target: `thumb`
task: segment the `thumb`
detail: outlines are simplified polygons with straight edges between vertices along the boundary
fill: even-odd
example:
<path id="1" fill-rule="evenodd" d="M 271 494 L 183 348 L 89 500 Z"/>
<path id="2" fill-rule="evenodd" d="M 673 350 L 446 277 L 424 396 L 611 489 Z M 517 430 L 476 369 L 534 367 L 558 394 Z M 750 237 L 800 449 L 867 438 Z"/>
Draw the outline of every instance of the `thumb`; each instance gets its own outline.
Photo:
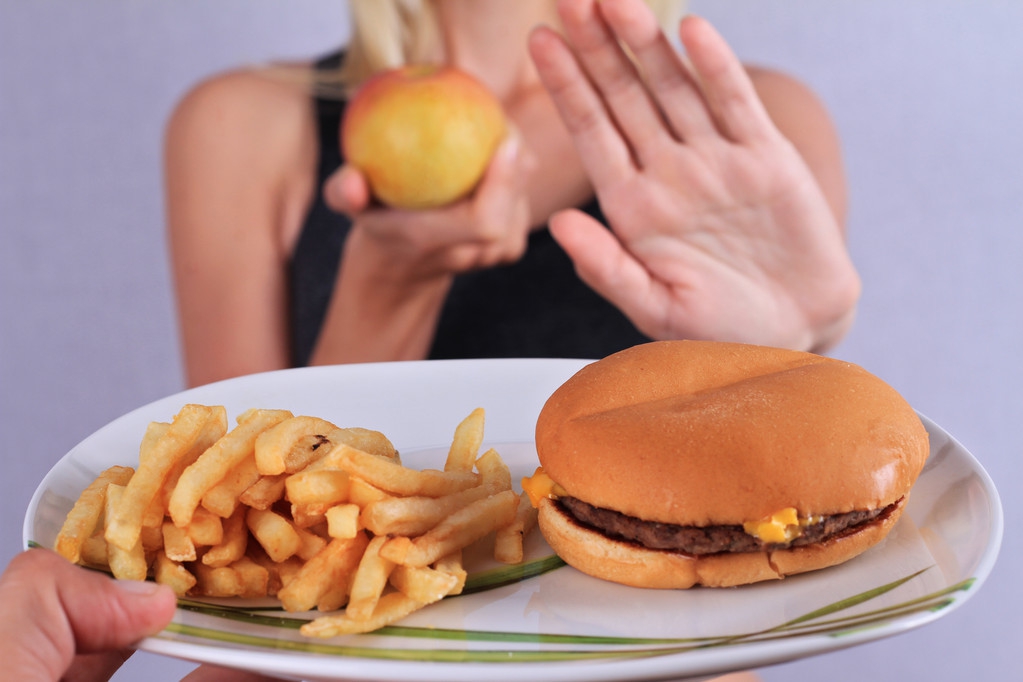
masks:
<path id="1" fill-rule="evenodd" d="M 366 177 L 357 169 L 353 166 L 345 164 L 335 171 L 324 181 L 322 191 L 325 204 L 333 211 L 351 216 L 365 210 L 370 204 L 372 200 L 371 191 Z"/>
<path id="2" fill-rule="evenodd" d="M 111 651 L 125 647 L 160 631 L 173 616 L 176 599 L 169 588 L 151 583 L 124 583 L 74 565 L 50 550 L 33 549 L 16 556 L 0 578 L 0 604 L 4 605 L 0 618 L 0 660 L 4 660 L 5 672 L 15 673 L 18 679 L 58 679 L 71 664 L 76 654 Z"/>
<path id="3" fill-rule="evenodd" d="M 577 209 L 567 209 L 556 213 L 549 219 L 549 231 L 555 240 L 572 260 L 579 277 L 593 289 L 614 302 L 615 292 L 624 286 L 635 286 L 639 283 L 631 281 L 642 273 L 636 272 L 636 263 L 612 231 L 590 216 Z"/>
<path id="4" fill-rule="evenodd" d="M 581 280 L 625 314 L 642 331 L 650 335 L 655 327 L 649 313 L 651 299 L 657 288 L 649 270 L 631 253 L 623 245 L 615 234 L 592 217 L 575 208 L 555 213 L 548 222 L 551 235 L 572 260 L 577 274 Z"/>
<path id="5" fill-rule="evenodd" d="M 161 631 L 173 616 L 176 604 L 175 595 L 169 587 L 148 581 L 112 580 L 103 575 L 78 569 L 72 579 L 63 581 L 58 586 L 61 603 L 74 636 L 77 653 L 89 653 L 121 648 Z"/>

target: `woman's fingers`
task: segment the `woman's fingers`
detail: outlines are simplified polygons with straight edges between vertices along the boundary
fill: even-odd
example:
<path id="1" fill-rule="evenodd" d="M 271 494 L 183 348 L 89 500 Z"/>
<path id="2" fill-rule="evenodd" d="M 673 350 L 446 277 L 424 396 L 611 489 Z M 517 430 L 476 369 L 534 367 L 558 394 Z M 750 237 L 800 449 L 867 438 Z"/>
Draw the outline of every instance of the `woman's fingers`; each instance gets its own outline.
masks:
<path id="1" fill-rule="evenodd" d="M 569 47 L 562 38 L 549 28 L 539 27 L 531 34 L 529 45 L 531 54 L 543 84 L 550 95 L 574 143 L 583 165 L 596 187 L 610 186 L 624 181 L 634 173 L 635 169 L 630 150 L 609 115 L 600 97 L 594 90 Z"/>
<path id="2" fill-rule="evenodd" d="M 575 208 L 555 213 L 550 219 L 549 228 L 553 237 L 572 260 L 577 274 L 587 285 L 621 310 L 626 312 L 640 330 L 648 334 L 658 328 L 659 322 L 648 318 L 648 311 L 660 310 L 663 304 L 662 294 L 647 268 L 625 249 L 614 233 L 588 215 Z"/>
<path id="3" fill-rule="evenodd" d="M 568 44 L 572 46 L 583 69 L 598 92 L 618 127 L 640 158 L 645 150 L 670 140 L 671 134 L 631 60 L 621 47 L 617 37 L 602 17 L 602 5 L 590 0 L 572 0 L 559 3 L 558 7 Z M 653 20 L 653 15 L 640 2 L 639 15 Z"/>
<path id="4" fill-rule="evenodd" d="M 757 141 L 770 134 L 774 127 L 745 69 L 727 43 L 708 21 L 696 16 L 687 16 L 681 23 L 679 29 L 680 38 L 703 90 L 703 94 L 710 112 L 722 133 L 734 142 L 741 144 Z"/>
<path id="5" fill-rule="evenodd" d="M 482 247 L 477 267 L 484 267 L 517 261 L 524 254 L 530 225 L 530 206 L 526 187 L 529 177 L 535 169 L 536 160 L 528 154 L 518 133 L 513 131 L 497 150 L 477 191 L 472 204 L 474 215 L 473 222 L 478 225 L 480 242 Z"/>
<path id="6" fill-rule="evenodd" d="M 684 141 L 691 141 L 704 135 L 717 133 L 698 85 L 653 14 L 641 0 L 604 0 L 598 4 L 600 12 L 617 39 L 627 46 L 639 65 L 647 87 L 659 106 L 676 137 Z"/>
<path id="7" fill-rule="evenodd" d="M 517 132 L 513 131 L 497 150 L 478 186 L 470 196 L 446 206 L 424 210 L 409 210 L 375 207 L 360 211 L 354 218 L 354 230 L 390 254 L 394 273 L 406 279 L 425 279 L 445 276 L 516 261 L 525 251 L 530 225 L 530 206 L 526 188 L 536 163 L 524 147 Z M 340 185 L 344 179 L 343 169 L 332 178 Z"/>

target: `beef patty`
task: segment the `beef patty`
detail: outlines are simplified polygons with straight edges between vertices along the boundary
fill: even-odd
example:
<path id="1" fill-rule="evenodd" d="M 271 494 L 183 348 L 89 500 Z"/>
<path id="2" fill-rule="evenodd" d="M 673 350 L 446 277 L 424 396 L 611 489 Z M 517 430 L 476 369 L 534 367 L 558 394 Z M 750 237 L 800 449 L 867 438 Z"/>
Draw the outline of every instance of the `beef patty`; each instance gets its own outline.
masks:
<path id="1" fill-rule="evenodd" d="M 572 497 L 560 497 L 557 501 L 561 508 L 581 524 L 598 530 L 609 536 L 635 543 L 651 549 L 676 551 L 694 555 L 702 555 L 726 552 L 750 552 L 781 549 L 819 542 L 889 514 L 899 502 L 880 509 L 851 512 L 820 517 L 803 527 L 803 534 L 788 543 L 766 543 L 745 531 L 741 525 L 686 526 L 642 520 L 613 510 L 596 507 Z"/>

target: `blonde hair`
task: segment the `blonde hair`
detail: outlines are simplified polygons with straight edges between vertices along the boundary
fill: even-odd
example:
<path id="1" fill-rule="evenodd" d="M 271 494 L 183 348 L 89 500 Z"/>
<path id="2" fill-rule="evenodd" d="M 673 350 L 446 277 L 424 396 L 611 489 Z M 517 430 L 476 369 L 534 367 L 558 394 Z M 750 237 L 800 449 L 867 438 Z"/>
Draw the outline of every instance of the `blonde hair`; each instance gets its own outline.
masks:
<path id="1" fill-rule="evenodd" d="M 322 74 L 323 78 L 316 78 L 319 89 L 348 91 L 378 71 L 411 63 L 431 61 L 439 58 L 440 34 L 433 0 L 349 0 L 352 32 L 340 70 L 334 74 Z M 686 9 L 686 0 L 646 0 L 665 32 L 673 32 Z"/>

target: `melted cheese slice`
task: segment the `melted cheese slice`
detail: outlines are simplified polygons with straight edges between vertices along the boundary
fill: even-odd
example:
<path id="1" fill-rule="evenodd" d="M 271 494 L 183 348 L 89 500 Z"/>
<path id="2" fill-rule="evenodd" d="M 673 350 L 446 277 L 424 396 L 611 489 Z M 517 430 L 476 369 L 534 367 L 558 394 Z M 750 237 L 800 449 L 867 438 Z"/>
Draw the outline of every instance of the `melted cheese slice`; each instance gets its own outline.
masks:
<path id="1" fill-rule="evenodd" d="M 779 511 L 762 520 L 744 523 L 743 527 L 746 533 L 758 538 L 764 543 L 773 544 L 787 543 L 801 535 L 804 529 L 795 508 L 790 507 Z"/>
<path id="2" fill-rule="evenodd" d="M 548 498 L 555 498 L 565 494 L 565 490 L 551 479 L 544 471 L 542 467 L 538 467 L 532 476 L 523 478 L 521 482 L 523 491 L 527 494 L 533 506 L 538 507 L 541 499 Z"/>

